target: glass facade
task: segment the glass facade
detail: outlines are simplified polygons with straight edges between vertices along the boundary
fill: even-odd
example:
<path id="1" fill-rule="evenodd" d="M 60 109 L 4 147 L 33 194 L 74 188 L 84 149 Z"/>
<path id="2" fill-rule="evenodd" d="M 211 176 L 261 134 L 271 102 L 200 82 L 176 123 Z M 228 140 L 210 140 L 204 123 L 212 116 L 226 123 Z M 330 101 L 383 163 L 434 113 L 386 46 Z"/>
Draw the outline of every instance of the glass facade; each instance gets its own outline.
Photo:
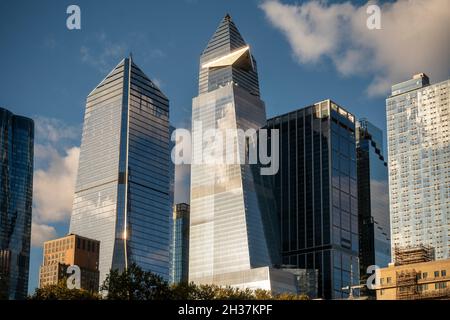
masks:
<path id="1" fill-rule="evenodd" d="M 70 228 L 71 233 L 100 241 L 100 251 L 99 268 L 101 285 L 111 268 L 121 270 L 131 263 L 135 263 L 144 269 L 158 274 L 168 280 L 169 276 L 169 249 L 171 202 L 170 180 L 172 176 L 169 145 L 169 101 L 147 76 L 136 66 L 130 57 L 122 60 L 98 86 L 88 96 L 86 105 L 79 164 Z"/>
<path id="2" fill-rule="evenodd" d="M 0 175 L 0 277 L 6 278 L 6 296 L 10 299 L 25 299 L 27 296 L 29 268 L 32 210 L 33 165 L 34 127 L 33 120 L 13 114 L 6 109 L 0 108 L 0 148 L 1 152 Z"/>
<path id="3" fill-rule="evenodd" d="M 215 128 L 225 136 L 225 130 L 232 129 L 260 129 L 265 123 L 265 105 L 259 97 L 259 89 L 256 65 L 249 48 L 239 33 L 230 16 L 226 15 L 209 42 L 200 59 L 199 95 L 193 99 L 192 118 L 193 137 L 192 148 L 193 162 L 191 166 L 191 209 L 189 251 L 189 281 L 200 283 L 216 283 L 222 274 L 249 270 L 253 268 L 271 266 L 277 259 L 278 250 L 272 250 L 277 241 L 277 237 L 270 237 L 259 200 L 252 168 L 250 164 L 199 164 L 203 152 L 202 131 Z M 244 150 L 246 142 L 239 141 L 236 150 Z M 201 130 L 196 126 L 199 122 L 202 126 Z"/>
<path id="4" fill-rule="evenodd" d="M 190 206 L 185 203 L 179 203 L 174 206 L 172 226 L 171 260 L 170 283 L 188 282 L 189 252 L 189 228 Z"/>
<path id="5" fill-rule="evenodd" d="M 364 118 L 357 122 L 356 135 L 357 146 L 358 188 L 359 223 L 360 237 L 360 271 L 362 279 L 367 279 L 367 268 L 371 265 L 376 265 L 382 268 L 387 267 L 391 259 L 389 200 L 388 169 L 383 154 L 382 131 Z M 374 294 L 373 290 L 368 293 Z"/>
<path id="6" fill-rule="evenodd" d="M 434 247 L 436 259 L 450 259 L 450 176 L 449 172 L 450 150 L 450 79 L 430 86 L 428 77 L 424 74 L 418 74 L 408 81 L 397 84 L 392 87 L 392 94 L 386 99 L 387 119 L 390 201 L 392 252 L 395 247 L 404 247 L 422 245 Z"/>
<path id="7" fill-rule="evenodd" d="M 279 129 L 280 161 L 279 173 L 272 177 L 278 213 L 280 222 L 283 264 L 297 268 L 318 270 L 318 296 L 327 299 L 348 297 L 348 292 L 341 289 L 350 284 L 359 284 L 357 178 L 354 116 L 331 101 L 327 100 L 317 104 L 267 120 L 267 129 Z"/>

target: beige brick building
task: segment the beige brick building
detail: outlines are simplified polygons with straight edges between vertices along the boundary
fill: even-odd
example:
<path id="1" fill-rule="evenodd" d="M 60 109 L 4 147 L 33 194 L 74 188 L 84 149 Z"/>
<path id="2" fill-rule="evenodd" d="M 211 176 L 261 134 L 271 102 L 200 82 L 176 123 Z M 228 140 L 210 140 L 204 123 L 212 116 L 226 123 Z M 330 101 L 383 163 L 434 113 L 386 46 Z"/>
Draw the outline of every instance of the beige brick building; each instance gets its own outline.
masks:
<path id="1" fill-rule="evenodd" d="M 423 262 L 401 265 L 396 265 L 390 264 L 389 267 L 380 269 L 380 283 L 377 287 L 376 292 L 377 300 L 406 300 L 429 299 L 450 299 L 450 259 L 443 260 Z"/>
<path id="2" fill-rule="evenodd" d="M 91 291 L 98 291 L 99 285 L 99 272 L 98 268 L 99 260 L 100 242 L 73 234 L 70 234 L 64 237 L 45 242 L 43 250 L 43 263 L 40 268 L 39 287 L 41 288 L 47 285 L 56 284 L 61 280 L 68 276 L 66 272 L 67 268 L 71 265 L 76 265 L 80 267 L 81 273 L 81 288 Z"/>

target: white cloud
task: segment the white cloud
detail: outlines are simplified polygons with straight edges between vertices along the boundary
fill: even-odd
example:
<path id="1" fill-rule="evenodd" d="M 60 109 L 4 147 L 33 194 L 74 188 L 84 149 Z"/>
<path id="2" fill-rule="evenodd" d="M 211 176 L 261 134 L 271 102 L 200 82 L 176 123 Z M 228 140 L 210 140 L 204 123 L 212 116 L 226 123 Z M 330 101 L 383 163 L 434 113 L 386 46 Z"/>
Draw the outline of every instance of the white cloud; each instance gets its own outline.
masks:
<path id="1" fill-rule="evenodd" d="M 363 74 L 373 76 L 373 81 L 366 90 L 370 96 L 386 94 L 393 83 L 408 79 L 415 73 L 425 72 L 435 81 L 448 79 L 450 68 L 450 40 L 448 33 L 450 14 L 450 3 L 446 0 L 399 0 L 381 5 L 381 30 L 369 30 L 366 25 L 366 21 L 369 16 L 366 12 L 367 5 L 375 3 L 373 1 L 361 6 L 354 5 L 349 2 L 330 4 L 324 1 L 309 1 L 299 5 L 285 4 L 278 1 L 271 0 L 262 2 L 261 6 L 271 24 L 284 33 L 298 62 L 302 64 L 318 63 L 323 59 L 330 59 L 341 74 L 347 76 Z"/>
<path id="2" fill-rule="evenodd" d="M 48 167 L 44 169 L 35 170 L 34 174 L 33 203 L 33 214 L 36 222 L 53 222 L 64 221 L 70 216 L 76 176 L 78 166 L 79 148 L 75 147 L 68 149 L 64 155 L 59 154 L 54 148 L 46 146 L 38 145 L 36 147 L 37 153 L 47 157 L 48 161 Z"/>
<path id="3" fill-rule="evenodd" d="M 51 226 L 43 224 L 39 224 L 34 222 L 32 223 L 31 244 L 34 247 L 41 247 L 45 241 L 52 240 L 50 239 L 55 239 L 57 235 L 56 232 L 55 228 Z"/>
<path id="4" fill-rule="evenodd" d="M 35 117 L 35 131 L 36 139 L 44 142 L 55 143 L 61 140 L 67 139 L 72 140 L 79 139 L 80 135 L 80 126 L 74 126 L 68 125 L 59 119 L 43 117 Z"/>

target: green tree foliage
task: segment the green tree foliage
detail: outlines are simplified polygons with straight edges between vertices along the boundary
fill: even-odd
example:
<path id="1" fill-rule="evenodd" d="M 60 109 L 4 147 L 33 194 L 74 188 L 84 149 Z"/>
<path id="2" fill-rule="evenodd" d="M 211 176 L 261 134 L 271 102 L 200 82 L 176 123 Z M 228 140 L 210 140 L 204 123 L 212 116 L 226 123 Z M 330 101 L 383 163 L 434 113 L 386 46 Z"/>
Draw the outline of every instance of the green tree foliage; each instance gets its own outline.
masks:
<path id="1" fill-rule="evenodd" d="M 99 294 L 95 293 L 82 289 L 67 289 L 66 279 L 61 279 L 58 284 L 52 285 L 48 285 L 42 288 L 37 288 L 34 293 L 30 298 L 32 300 L 97 300 L 101 298 Z"/>
<path id="2" fill-rule="evenodd" d="M 182 300 L 303 300 L 309 298 L 306 296 L 287 293 L 274 295 L 269 291 L 259 289 L 254 291 L 249 289 L 241 289 L 230 287 L 222 287 L 215 285 L 197 285 L 193 283 L 182 283 L 170 285 L 162 278 L 155 274 L 143 270 L 134 264 L 123 271 L 113 270 L 112 269 L 99 290 L 104 293 L 103 297 L 98 294 L 93 294 L 85 290 L 68 289 L 65 280 L 60 281 L 57 285 L 51 285 L 37 290 L 30 299 L 41 300 L 90 300 L 94 299 L 121 300 L 161 300 L 165 299 Z"/>
<path id="3" fill-rule="evenodd" d="M 105 280 L 100 290 L 106 292 L 106 299 L 111 300 L 161 300 L 170 298 L 171 294 L 168 283 L 159 276 L 150 272 L 143 271 L 142 269 L 135 264 L 133 264 L 125 270 L 121 272 L 117 270 L 112 270 Z"/>

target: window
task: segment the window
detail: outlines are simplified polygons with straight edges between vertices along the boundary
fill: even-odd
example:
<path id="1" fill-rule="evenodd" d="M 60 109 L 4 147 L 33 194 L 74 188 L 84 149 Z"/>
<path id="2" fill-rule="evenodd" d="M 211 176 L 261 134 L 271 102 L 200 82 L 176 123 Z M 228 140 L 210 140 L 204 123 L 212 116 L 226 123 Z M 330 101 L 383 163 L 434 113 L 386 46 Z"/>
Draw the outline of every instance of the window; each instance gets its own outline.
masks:
<path id="1" fill-rule="evenodd" d="M 437 277 L 439 277 L 439 271 L 435 271 L 434 274 L 435 279 Z"/>
<path id="2" fill-rule="evenodd" d="M 383 285 L 384 283 L 384 278 L 380 278 L 380 285 Z"/>
<path id="3" fill-rule="evenodd" d="M 429 273 L 425 272 L 422 274 L 422 278 L 425 279 L 427 278 L 428 274 Z"/>
<path id="4" fill-rule="evenodd" d="M 441 270 L 441 276 L 444 277 L 446 276 L 446 270 Z"/>
<path id="5" fill-rule="evenodd" d="M 391 277 L 387 277 L 387 284 L 391 284 L 392 280 L 392 278 Z"/>

